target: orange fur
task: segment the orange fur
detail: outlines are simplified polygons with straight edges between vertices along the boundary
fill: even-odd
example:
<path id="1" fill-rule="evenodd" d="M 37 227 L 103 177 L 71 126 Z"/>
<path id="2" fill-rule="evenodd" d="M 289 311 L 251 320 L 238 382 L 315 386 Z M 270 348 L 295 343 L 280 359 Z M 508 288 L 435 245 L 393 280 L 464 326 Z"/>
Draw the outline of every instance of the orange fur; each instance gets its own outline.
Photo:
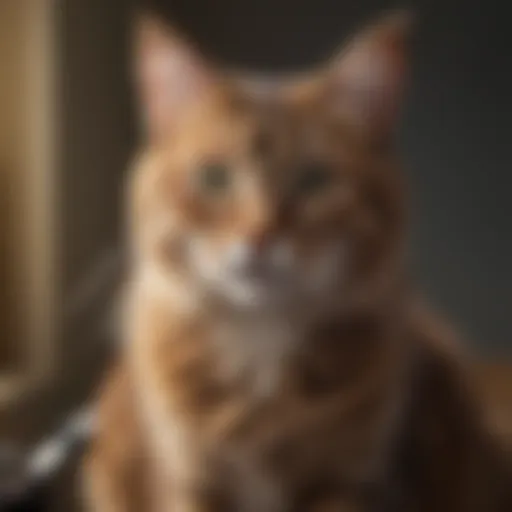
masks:
<path id="1" fill-rule="evenodd" d="M 362 32 L 322 73 L 290 83 L 245 85 L 211 71 L 190 48 L 151 19 L 143 24 L 140 36 L 139 71 L 148 131 L 148 143 L 135 169 L 129 192 L 129 225 L 134 257 L 124 319 L 126 343 L 119 369 L 104 393 L 101 428 L 91 451 L 87 473 L 93 510 L 112 512 L 129 510 L 190 512 L 230 510 L 279 512 L 284 511 L 506 511 L 500 459 L 465 381 L 463 366 L 444 342 L 447 337 L 423 308 L 417 306 L 404 272 L 402 247 L 405 229 L 404 194 L 392 130 L 404 82 L 408 19 L 396 14 Z"/>

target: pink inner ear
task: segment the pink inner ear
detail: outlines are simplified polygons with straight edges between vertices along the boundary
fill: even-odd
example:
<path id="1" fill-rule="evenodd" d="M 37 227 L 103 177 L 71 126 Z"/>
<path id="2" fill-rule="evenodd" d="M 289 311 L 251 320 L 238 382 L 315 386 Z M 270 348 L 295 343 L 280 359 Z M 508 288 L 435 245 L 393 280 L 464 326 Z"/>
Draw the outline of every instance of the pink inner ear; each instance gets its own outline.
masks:
<path id="1" fill-rule="evenodd" d="M 335 72 L 335 85 L 337 106 L 341 113 L 348 115 L 357 123 L 372 131 L 387 131 L 391 129 L 395 121 L 404 87 L 406 62 L 406 25 L 400 24 L 392 24 L 388 22 L 388 26 L 384 24 L 364 33 L 353 42 L 344 53 L 338 63 Z"/>
<path id="2" fill-rule="evenodd" d="M 159 138 L 171 130 L 180 121 L 185 110 L 191 106 L 203 96 L 211 81 L 205 66 L 198 55 L 181 40 L 167 31 L 158 23 L 146 20 L 140 34 L 137 58 L 137 77 L 140 90 L 142 116 L 146 125 L 146 129 L 150 138 Z"/>
<path id="3" fill-rule="evenodd" d="M 370 48 L 366 51 L 363 49 L 348 62 L 345 71 L 341 77 L 341 93 L 347 96 L 347 101 L 351 102 L 356 114 L 360 115 L 362 120 L 369 123 L 386 124 L 392 122 L 398 106 L 403 75 L 402 68 L 394 55 L 388 52 Z"/>

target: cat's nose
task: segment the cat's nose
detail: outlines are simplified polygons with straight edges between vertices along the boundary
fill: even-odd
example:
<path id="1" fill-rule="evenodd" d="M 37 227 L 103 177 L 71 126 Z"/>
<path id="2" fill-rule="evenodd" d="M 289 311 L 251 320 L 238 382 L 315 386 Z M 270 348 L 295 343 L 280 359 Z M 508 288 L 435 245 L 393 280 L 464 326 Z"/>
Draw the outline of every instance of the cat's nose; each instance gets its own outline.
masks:
<path id="1" fill-rule="evenodd" d="M 258 197 L 253 199 L 246 207 L 251 210 L 244 216 L 243 225 L 240 235 L 245 239 L 245 243 L 251 247 L 253 252 L 257 254 L 262 255 L 267 252 L 272 244 L 275 237 L 275 226 L 274 209 L 270 203 L 262 198 Z"/>
<path id="2" fill-rule="evenodd" d="M 259 229 L 261 230 L 256 230 L 250 235 L 248 243 L 251 247 L 254 253 L 259 255 L 263 255 L 269 250 L 272 245 L 273 241 L 273 236 L 270 230 L 266 229 Z"/>

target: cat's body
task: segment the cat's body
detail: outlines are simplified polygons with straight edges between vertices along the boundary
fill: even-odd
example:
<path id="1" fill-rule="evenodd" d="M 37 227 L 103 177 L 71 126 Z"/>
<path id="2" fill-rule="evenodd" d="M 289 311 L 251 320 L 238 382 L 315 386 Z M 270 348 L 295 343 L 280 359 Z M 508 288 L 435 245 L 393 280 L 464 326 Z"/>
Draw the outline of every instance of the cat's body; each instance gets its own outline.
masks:
<path id="1" fill-rule="evenodd" d="M 151 21 L 142 39 L 141 77 L 151 143 L 136 167 L 129 200 L 134 260 L 126 297 L 122 362 L 104 393 L 99 432 L 89 458 L 88 481 L 93 510 L 101 512 L 146 511 L 163 512 L 239 511 L 243 512 L 508 511 L 500 455 L 482 421 L 456 357 L 447 349 L 445 335 L 413 298 L 403 268 L 404 203 L 398 164 L 390 133 L 401 86 L 405 19 L 394 17 L 357 38 L 327 76 L 255 91 L 215 81 L 182 46 Z M 177 77 L 185 81 L 168 97 Z"/>
<path id="2" fill-rule="evenodd" d="M 348 332 L 332 333 L 324 353 L 315 349 L 315 358 L 302 360 L 296 371 L 270 401 L 261 403 L 254 397 L 247 397 L 240 404 L 238 385 L 222 396 L 215 396 L 216 380 L 209 383 L 203 369 L 203 350 L 197 346 L 195 355 L 189 347 L 177 346 L 178 356 L 165 347 L 153 354 L 183 371 L 178 389 L 193 396 L 180 397 L 187 405 L 190 423 L 183 428 L 205 429 L 209 454 L 220 466 L 209 474 L 211 485 L 220 487 L 210 497 L 234 499 L 245 484 L 254 495 L 246 498 L 260 510 L 273 510 L 259 505 L 265 491 L 274 499 L 272 487 L 263 489 L 259 486 L 282 481 L 286 507 L 278 510 L 320 511 L 324 500 L 334 498 L 334 505 L 326 510 L 345 512 L 354 510 L 407 512 L 508 511 L 505 463 L 482 420 L 481 413 L 467 385 L 470 377 L 446 343 L 452 341 L 428 319 L 421 319 L 414 314 L 407 332 L 417 351 L 409 352 L 407 364 L 390 380 L 391 370 L 402 365 L 390 356 L 386 362 L 376 354 L 352 354 L 348 360 L 354 365 L 346 373 L 335 370 L 338 365 L 347 368 L 347 360 L 338 349 L 338 336 L 357 343 L 377 341 L 354 324 Z M 93 485 L 93 494 L 104 504 L 112 500 L 114 504 L 97 510 L 113 511 L 151 511 L 156 476 L 162 470 L 153 466 L 166 460 L 152 461 L 150 441 L 127 363 L 112 373 L 104 393 L 99 436 L 91 455 L 88 476 Z M 220 503 L 206 510 L 247 510 Z M 163 506 L 159 495 L 155 510 L 173 510 L 171 505 Z M 175 437 L 174 426 L 162 435 Z M 167 396 L 167 386 L 158 390 Z M 160 448 L 159 454 L 164 458 L 165 448 Z M 154 370 L 162 366 L 152 361 Z"/>

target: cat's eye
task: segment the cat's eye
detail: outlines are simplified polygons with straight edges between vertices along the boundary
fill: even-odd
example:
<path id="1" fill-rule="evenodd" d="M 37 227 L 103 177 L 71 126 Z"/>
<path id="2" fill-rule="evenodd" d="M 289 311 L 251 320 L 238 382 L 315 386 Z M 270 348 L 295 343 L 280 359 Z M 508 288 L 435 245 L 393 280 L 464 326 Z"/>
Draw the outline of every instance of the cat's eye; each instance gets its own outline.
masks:
<path id="1" fill-rule="evenodd" d="M 323 192 L 331 185 L 333 178 L 331 170 L 327 165 L 320 163 L 313 162 L 305 165 L 299 169 L 295 185 L 296 194 L 297 193 L 303 196 L 312 196 Z"/>
<path id="2" fill-rule="evenodd" d="M 205 163 L 199 168 L 198 185 L 201 190 L 208 193 L 219 194 L 228 190 L 231 185 L 232 177 L 229 168 L 225 165 L 221 163 Z"/>

